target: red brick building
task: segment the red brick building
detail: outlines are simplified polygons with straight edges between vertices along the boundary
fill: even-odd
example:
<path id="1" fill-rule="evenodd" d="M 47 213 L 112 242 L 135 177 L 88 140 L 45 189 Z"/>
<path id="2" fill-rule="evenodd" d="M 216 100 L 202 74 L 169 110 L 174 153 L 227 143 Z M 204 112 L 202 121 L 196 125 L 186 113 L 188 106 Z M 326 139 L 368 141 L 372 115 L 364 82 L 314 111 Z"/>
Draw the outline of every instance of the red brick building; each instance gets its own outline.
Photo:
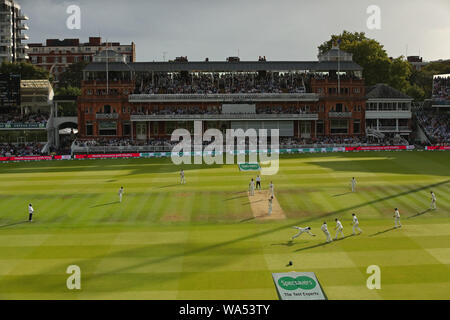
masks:
<path id="1" fill-rule="evenodd" d="M 136 58 L 136 48 L 134 43 L 126 45 L 115 42 L 102 42 L 101 37 L 90 37 L 88 43 L 83 43 L 78 39 L 66 39 L 62 40 L 54 39 L 48 39 L 45 44 L 37 43 L 29 44 L 29 56 L 31 63 L 50 71 L 57 81 L 59 75 L 65 71 L 71 64 L 83 61 L 89 62 L 93 62 L 93 57 L 103 50 L 107 48 L 111 49 L 123 55 L 127 63 L 135 62 Z"/>
<path id="2" fill-rule="evenodd" d="M 126 64 L 122 63 L 110 63 L 107 69 L 105 63 L 92 63 L 85 69 L 82 96 L 78 98 L 79 128 L 79 138 L 94 139 L 103 137 L 126 138 L 143 141 L 170 136 L 177 127 L 192 130 L 194 121 L 202 121 L 203 130 L 210 128 L 222 129 L 255 128 L 279 129 L 282 137 L 314 140 L 317 136 L 365 136 L 365 87 L 361 67 L 352 61 L 351 55 L 334 48 L 330 52 L 319 57 L 319 61 L 259 61 L 195 62 L 181 61 Z M 339 56 L 338 61 L 334 60 L 334 53 Z"/>

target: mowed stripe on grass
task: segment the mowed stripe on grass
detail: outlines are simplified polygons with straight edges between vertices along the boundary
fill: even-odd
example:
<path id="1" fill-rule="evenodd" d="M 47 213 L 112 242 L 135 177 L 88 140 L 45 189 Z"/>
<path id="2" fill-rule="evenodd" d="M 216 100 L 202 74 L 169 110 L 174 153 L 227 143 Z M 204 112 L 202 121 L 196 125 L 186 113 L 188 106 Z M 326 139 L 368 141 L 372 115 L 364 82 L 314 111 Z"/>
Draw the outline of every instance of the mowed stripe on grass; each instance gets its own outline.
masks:
<path id="1" fill-rule="evenodd" d="M 287 215 L 287 221 L 254 221 L 246 192 L 249 180 L 256 173 L 241 173 L 236 166 L 229 165 L 208 167 L 184 166 L 188 184 L 179 186 L 179 168 L 166 159 L 153 159 L 7 164 L 0 167 L 0 173 L 5 182 L 0 187 L 0 299 L 50 299 L 109 298 L 144 299 L 277 299 L 271 272 L 315 271 L 330 299 L 372 299 L 429 298 L 448 299 L 450 224 L 450 174 L 448 153 L 393 152 L 388 153 L 332 154 L 289 156 L 282 158 L 279 174 L 263 178 L 264 189 L 272 179 L 281 206 Z M 320 225 L 326 219 L 332 232 L 334 217 L 342 218 L 347 236 L 351 233 L 351 212 L 357 212 L 364 234 L 324 245 Z M 72 264 L 80 265 L 82 272 L 82 291 L 72 292 L 66 288 L 66 267 Z M 371 291 L 366 288 L 366 268 L 373 263 L 379 265 L 382 271 L 382 291 Z M 295 232 L 293 225 L 310 225 L 318 236 L 314 238 L 303 235 L 291 244 L 288 240 Z M 34 224 L 21 223 L 26 217 L 26 204 L 32 201 L 37 212 Z M 404 228 L 393 231 L 393 207 L 400 207 Z M 438 197 L 438 211 L 429 211 L 431 188 Z M 349 193 L 351 176 L 358 178 L 357 193 Z M 122 184 L 125 188 L 124 202 L 119 205 L 117 191 Z M 293 268 L 286 267 L 287 261 L 293 261 Z"/>

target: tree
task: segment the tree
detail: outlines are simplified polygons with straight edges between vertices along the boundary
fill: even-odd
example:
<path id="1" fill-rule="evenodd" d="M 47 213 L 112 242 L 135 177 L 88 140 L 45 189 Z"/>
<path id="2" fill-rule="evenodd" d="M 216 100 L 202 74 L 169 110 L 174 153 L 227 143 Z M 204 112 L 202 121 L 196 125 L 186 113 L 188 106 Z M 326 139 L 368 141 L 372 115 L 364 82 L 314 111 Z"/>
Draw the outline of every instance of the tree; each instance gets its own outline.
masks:
<path id="1" fill-rule="evenodd" d="M 80 96 L 81 94 L 81 89 L 76 87 L 69 86 L 67 87 L 58 88 L 56 91 L 56 95 L 63 96 Z"/>
<path id="2" fill-rule="evenodd" d="M 48 71 L 39 67 L 35 66 L 30 63 L 25 62 L 15 63 L 3 62 L 0 67 L 0 73 L 9 74 L 19 74 L 22 80 L 41 80 L 45 79 L 52 80 Z"/>
<path id="3" fill-rule="evenodd" d="M 421 87 L 416 84 L 412 85 L 409 85 L 405 93 L 416 101 L 423 101 L 425 97 L 425 92 Z"/>
<path id="4" fill-rule="evenodd" d="M 419 71 L 414 70 L 410 78 L 410 82 L 412 86 L 416 86 L 421 89 L 424 93 L 423 97 L 424 99 L 431 98 L 432 94 L 432 90 L 433 76 L 440 74 L 450 74 L 450 59 L 445 61 L 441 61 L 433 62 L 429 64 L 424 67 Z"/>
<path id="5" fill-rule="evenodd" d="M 339 35 L 332 35 L 330 39 L 319 46 L 319 52 L 323 53 L 331 49 L 333 44 L 340 42 L 340 49 L 353 54 L 353 60 L 363 68 L 363 75 L 366 85 L 369 86 L 379 83 L 386 83 L 399 90 L 405 92 L 408 87 L 408 79 L 411 73 L 411 65 L 401 57 L 394 59 L 389 58 L 384 46 L 374 39 L 367 38 L 364 32 L 353 32 L 344 31 Z"/>
<path id="6" fill-rule="evenodd" d="M 87 65 L 88 63 L 84 61 L 80 61 L 82 62 L 75 63 L 71 65 L 60 75 L 58 87 L 72 87 L 81 88 L 81 83 L 83 79 L 83 71 Z"/>

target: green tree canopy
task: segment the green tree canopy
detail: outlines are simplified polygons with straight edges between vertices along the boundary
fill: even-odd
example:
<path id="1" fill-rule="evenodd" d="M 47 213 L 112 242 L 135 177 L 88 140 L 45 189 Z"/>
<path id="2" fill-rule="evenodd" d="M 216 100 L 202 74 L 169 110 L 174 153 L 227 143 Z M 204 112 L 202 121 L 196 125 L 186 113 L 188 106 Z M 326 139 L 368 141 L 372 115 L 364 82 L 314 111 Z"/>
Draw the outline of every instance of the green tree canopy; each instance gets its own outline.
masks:
<path id="1" fill-rule="evenodd" d="M 56 95 L 63 96 L 80 96 L 81 94 L 81 89 L 76 87 L 69 86 L 67 87 L 61 87 L 56 90 Z"/>
<path id="2" fill-rule="evenodd" d="M 67 68 L 65 72 L 60 75 L 58 87 L 72 87 L 81 88 L 81 83 L 83 79 L 83 71 L 87 65 L 88 63 L 84 61 L 80 61 L 82 62 L 75 63 L 71 65 Z"/>
<path id="3" fill-rule="evenodd" d="M 25 62 L 15 63 L 3 62 L 0 67 L 0 73 L 11 74 L 19 74 L 22 80 L 38 80 L 47 79 L 51 80 L 50 73 L 46 70 L 41 68 Z"/>
<path id="4" fill-rule="evenodd" d="M 395 88 L 404 92 L 408 89 L 409 85 L 408 80 L 412 71 L 410 64 L 401 57 L 394 59 L 390 58 L 387 53 L 382 44 L 375 40 L 367 37 L 364 32 L 353 32 L 343 31 L 343 33 L 338 35 L 332 35 L 330 39 L 319 46 L 319 52 L 324 53 L 331 49 L 333 44 L 340 42 L 340 49 L 353 54 L 353 60 L 363 68 L 363 75 L 366 85 L 370 86 L 379 83 L 386 83 Z"/>

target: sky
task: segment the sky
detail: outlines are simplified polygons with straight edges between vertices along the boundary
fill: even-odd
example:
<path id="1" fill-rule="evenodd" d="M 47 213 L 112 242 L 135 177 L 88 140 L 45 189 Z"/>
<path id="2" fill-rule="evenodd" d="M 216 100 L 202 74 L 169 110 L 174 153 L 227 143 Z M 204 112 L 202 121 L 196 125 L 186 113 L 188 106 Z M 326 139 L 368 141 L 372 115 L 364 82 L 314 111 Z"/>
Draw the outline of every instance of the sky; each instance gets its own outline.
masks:
<path id="1" fill-rule="evenodd" d="M 27 23 L 31 29 L 26 32 L 30 38 L 29 43 L 44 42 L 48 39 L 80 38 L 82 42 L 87 42 L 89 36 L 99 36 L 111 42 L 136 43 L 137 61 L 162 61 L 185 55 L 191 61 L 202 61 L 207 57 L 212 61 L 225 61 L 226 57 L 239 55 L 242 61 L 258 60 L 258 56 L 266 56 L 268 60 L 317 60 L 318 45 L 330 39 L 330 35 L 340 33 L 344 30 L 364 32 L 384 45 L 389 56 L 421 55 L 426 61 L 450 58 L 450 0 L 171 0 L 81 0 L 75 1 L 53 0 L 15 0 L 22 6 L 22 10 L 30 19 Z M 81 30 L 69 30 L 65 23 L 69 17 L 65 10 L 71 5 L 78 5 L 81 11 Z M 380 8 L 380 29 L 368 29 L 367 22 L 371 15 L 366 12 L 371 4 Z"/>

